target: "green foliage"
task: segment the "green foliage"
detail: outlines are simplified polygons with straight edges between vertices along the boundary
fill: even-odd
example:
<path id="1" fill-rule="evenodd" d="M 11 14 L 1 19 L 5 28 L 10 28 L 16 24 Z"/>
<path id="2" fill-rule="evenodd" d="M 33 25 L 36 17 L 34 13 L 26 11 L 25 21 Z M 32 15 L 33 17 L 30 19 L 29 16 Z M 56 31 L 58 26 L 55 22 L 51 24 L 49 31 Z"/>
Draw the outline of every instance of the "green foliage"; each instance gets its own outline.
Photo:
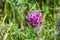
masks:
<path id="1" fill-rule="evenodd" d="M 57 11 L 58 10 L 57 7 L 60 7 L 56 4 L 58 3 L 56 1 L 58 0 L 51 1 L 53 0 L 44 0 L 46 1 L 42 0 L 44 1 L 40 0 L 41 1 L 42 1 L 41 5 L 42 3 L 41 7 L 39 4 L 41 3 L 37 1 L 40 1 L 38 0 L 6 0 L 4 7 L 4 8 L 3 16 L 0 22 L 0 40 L 56 40 L 60 38 L 54 35 L 56 34 L 54 34 L 56 30 L 56 24 L 58 23 L 56 23 L 59 16 L 57 15 L 59 15 Z M 44 19 L 42 20 L 44 20 L 41 30 L 39 30 L 40 34 L 36 33 L 38 32 L 36 28 L 33 28 L 29 25 L 27 25 L 26 20 L 26 16 L 29 12 L 33 12 L 31 11 L 41 11 L 43 15 Z M 46 3 L 45 4 L 45 2 L 46 2 Z M 60 12 L 60 11 L 59 10 L 59 12 Z M 40 36 L 39 37 L 39 35 L 40 35 Z"/>

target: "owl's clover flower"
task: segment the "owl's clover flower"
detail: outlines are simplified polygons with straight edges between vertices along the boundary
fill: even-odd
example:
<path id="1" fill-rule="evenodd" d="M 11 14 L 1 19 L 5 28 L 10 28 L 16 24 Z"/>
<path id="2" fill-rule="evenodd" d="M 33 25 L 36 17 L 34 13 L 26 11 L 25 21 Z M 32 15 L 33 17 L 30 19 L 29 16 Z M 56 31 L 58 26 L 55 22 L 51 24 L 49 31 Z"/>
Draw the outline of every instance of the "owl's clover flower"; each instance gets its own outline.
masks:
<path id="1" fill-rule="evenodd" d="M 41 12 L 39 12 L 33 11 L 35 12 L 28 13 L 26 17 L 27 21 L 27 23 L 33 27 L 36 27 L 41 26 L 43 21 L 42 20 L 43 16 Z"/>

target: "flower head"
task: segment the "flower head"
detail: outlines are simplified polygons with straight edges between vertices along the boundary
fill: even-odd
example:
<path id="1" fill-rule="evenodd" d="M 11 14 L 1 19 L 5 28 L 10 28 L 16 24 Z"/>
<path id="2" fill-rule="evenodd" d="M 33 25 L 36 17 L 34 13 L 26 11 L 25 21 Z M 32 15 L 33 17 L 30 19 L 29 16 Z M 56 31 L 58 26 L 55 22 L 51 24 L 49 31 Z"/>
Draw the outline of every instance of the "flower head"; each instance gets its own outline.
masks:
<path id="1" fill-rule="evenodd" d="M 43 21 L 42 20 L 43 17 L 41 12 L 30 12 L 32 13 L 28 13 L 26 17 L 28 23 L 33 27 L 41 26 Z"/>

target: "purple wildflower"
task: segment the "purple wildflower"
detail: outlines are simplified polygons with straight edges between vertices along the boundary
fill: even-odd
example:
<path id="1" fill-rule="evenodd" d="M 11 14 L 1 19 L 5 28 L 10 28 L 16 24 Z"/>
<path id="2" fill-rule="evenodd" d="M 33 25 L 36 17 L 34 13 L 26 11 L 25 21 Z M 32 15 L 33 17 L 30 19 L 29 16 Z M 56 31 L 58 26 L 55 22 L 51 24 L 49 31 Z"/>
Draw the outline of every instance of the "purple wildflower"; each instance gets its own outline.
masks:
<path id="1" fill-rule="evenodd" d="M 43 17 L 41 12 L 32 12 L 28 14 L 27 14 L 26 18 L 28 23 L 29 24 L 33 27 L 41 26 L 43 21 L 42 20 Z"/>

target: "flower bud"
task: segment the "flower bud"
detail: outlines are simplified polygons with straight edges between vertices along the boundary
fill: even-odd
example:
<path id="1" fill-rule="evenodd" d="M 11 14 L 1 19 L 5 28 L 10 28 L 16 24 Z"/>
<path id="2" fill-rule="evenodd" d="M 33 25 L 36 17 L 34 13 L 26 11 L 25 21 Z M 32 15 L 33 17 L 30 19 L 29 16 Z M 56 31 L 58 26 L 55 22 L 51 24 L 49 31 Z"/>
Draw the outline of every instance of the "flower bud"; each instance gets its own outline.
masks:
<path id="1" fill-rule="evenodd" d="M 43 16 L 41 12 L 35 12 L 37 11 L 29 13 L 28 13 L 26 17 L 27 23 L 33 27 L 37 27 L 42 25 L 43 19 L 42 21 Z"/>

